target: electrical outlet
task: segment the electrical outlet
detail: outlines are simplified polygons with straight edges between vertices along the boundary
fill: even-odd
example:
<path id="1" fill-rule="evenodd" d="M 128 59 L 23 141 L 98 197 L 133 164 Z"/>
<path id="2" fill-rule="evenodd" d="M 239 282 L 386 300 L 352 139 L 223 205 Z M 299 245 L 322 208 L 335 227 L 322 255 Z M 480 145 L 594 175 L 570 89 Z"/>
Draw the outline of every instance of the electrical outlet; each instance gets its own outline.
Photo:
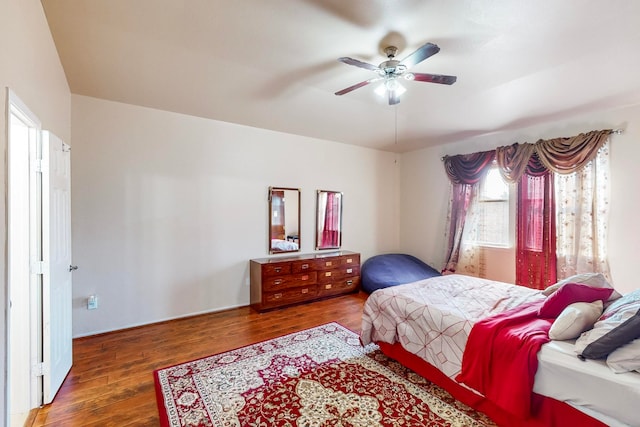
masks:
<path id="1" fill-rule="evenodd" d="M 87 309 L 90 310 L 97 309 L 98 307 L 98 298 L 96 295 L 92 295 L 88 297 L 87 302 Z"/>

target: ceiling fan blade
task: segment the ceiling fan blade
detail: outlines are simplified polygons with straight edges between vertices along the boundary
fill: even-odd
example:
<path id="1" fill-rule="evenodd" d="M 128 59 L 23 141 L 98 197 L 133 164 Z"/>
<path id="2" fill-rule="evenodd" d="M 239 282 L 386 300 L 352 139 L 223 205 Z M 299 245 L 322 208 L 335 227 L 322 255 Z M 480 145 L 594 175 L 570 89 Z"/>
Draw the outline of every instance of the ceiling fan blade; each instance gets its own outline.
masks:
<path id="1" fill-rule="evenodd" d="M 383 79 L 379 77 L 377 78 L 373 78 L 356 84 L 341 90 L 337 92 L 335 92 L 335 95 L 342 95 L 369 84 L 376 81 L 382 80 Z"/>
<path id="2" fill-rule="evenodd" d="M 417 73 L 412 73 L 414 77 L 413 80 L 416 81 L 444 84 L 450 85 L 456 82 L 457 78 L 456 76 L 442 75 L 435 74 Z"/>
<path id="3" fill-rule="evenodd" d="M 378 71 L 379 67 L 375 65 L 371 64 L 351 58 L 347 57 L 341 57 L 337 59 L 339 61 L 349 65 L 351 65 L 373 71 Z"/>
<path id="4" fill-rule="evenodd" d="M 431 56 L 439 52 L 440 48 L 436 45 L 432 43 L 426 43 L 415 51 L 400 61 L 400 65 L 404 65 L 409 68 L 417 64 Z"/>

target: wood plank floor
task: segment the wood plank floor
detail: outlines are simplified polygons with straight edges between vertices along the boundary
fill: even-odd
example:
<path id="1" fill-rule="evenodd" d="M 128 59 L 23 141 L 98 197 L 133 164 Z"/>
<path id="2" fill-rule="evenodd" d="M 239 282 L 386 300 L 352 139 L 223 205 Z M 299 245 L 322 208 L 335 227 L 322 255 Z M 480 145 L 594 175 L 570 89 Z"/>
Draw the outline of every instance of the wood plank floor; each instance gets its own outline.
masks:
<path id="1" fill-rule="evenodd" d="M 34 417 L 33 426 L 103 426 L 155 426 L 159 425 L 153 376 L 153 370 L 207 356 L 332 321 L 336 321 L 358 333 L 361 328 L 362 308 L 367 295 L 363 292 L 260 314 L 245 307 L 73 340 L 74 365 L 52 404 L 42 407 Z"/>

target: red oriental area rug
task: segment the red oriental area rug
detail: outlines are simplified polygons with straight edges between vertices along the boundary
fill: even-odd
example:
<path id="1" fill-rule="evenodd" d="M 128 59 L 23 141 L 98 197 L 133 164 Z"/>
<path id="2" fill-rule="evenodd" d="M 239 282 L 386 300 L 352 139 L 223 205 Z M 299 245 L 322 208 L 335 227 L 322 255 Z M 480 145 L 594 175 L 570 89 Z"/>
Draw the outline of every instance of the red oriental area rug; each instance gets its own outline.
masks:
<path id="1" fill-rule="evenodd" d="M 346 426 L 360 427 L 381 426 L 478 426 L 495 425 L 487 417 L 456 401 L 447 392 L 383 355 L 375 345 L 361 346 L 358 335 L 335 322 L 201 359 L 154 371 L 160 419 L 163 426 Z"/>

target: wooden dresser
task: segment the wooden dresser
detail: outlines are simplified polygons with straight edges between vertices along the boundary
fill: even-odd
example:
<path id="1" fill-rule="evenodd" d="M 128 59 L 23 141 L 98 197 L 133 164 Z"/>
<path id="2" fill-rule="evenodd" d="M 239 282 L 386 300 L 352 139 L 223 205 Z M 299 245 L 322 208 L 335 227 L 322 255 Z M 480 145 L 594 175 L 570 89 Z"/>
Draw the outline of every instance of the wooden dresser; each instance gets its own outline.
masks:
<path id="1" fill-rule="evenodd" d="M 256 259 L 250 260 L 250 302 L 252 307 L 258 311 L 262 311 L 285 306 L 358 291 L 360 283 L 360 254 L 348 251 L 338 251 L 336 252 L 318 253 L 286 257 L 279 257 Z"/>

